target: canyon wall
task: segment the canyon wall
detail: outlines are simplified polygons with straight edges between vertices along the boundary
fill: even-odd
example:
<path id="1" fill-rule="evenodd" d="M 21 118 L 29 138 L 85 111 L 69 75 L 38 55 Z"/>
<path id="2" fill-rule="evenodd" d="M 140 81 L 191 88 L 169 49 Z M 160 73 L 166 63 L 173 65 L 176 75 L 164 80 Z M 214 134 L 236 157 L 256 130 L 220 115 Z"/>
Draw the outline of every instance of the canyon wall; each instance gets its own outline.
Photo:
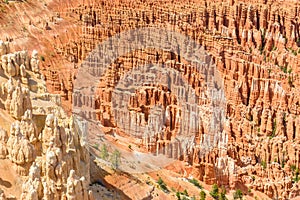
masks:
<path id="1" fill-rule="evenodd" d="M 203 127 L 198 130 L 194 146 L 189 154 L 180 158 L 195 166 L 195 173 L 199 179 L 211 184 L 216 182 L 222 185 L 229 185 L 232 189 L 238 184 L 243 184 L 250 188 L 266 193 L 270 197 L 275 197 L 288 199 L 298 195 L 299 139 L 299 86 L 298 68 L 299 62 L 299 4 L 295 1 L 282 2 L 278 1 L 217 1 L 203 1 L 187 3 L 170 2 L 166 1 L 136 2 L 119 1 L 114 3 L 100 2 L 89 6 L 85 5 L 69 8 L 69 15 L 74 16 L 81 23 L 82 29 L 79 39 L 58 47 L 63 54 L 65 58 L 75 63 L 81 63 L 96 46 L 106 39 L 124 31 L 144 27 L 159 27 L 180 32 L 197 41 L 211 56 L 223 80 L 226 99 L 226 116 L 227 120 L 224 129 L 223 136 L 229 138 L 225 149 L 216 148 L 204 156 L 198 156 L 202 145 L 197 149 L 207 130 Z M 86 107 L 93 107 L 93 113 L 89 118 L 97 119 L 106 127 L 121 129 L 113 120 L 110 103 L 113 89 L 122 75 L 128 70 L 139 64 L 151 62 L 163 63 L 172 62 L 185 68 L 183 59 L 179 60 L 177 56 L 155 49 L 130 53 L 120 58 L 112 64 L 104 78 L 100 80 L 98 91 L 92 98 L 92 103 L 87 102 L 84 97 L 75 93 L 76 106 L 81 97 Z M 163 87 L 155 85 L 155 90 L 151 85 L 141 88 L 130 100 L 129 105 L 143 121 L 149 120 L 147 110 L 158 103 L 165 106 L 164 110 L 172 110 L 172 120 L 182 117 L 176 113 L 176 106 L 172 104 L 172 99 L 179 97 L 166 94 Z M 173 135 L 171 130 L 176 129 L 176 120 L 170 123 L 164 138 L 157 136 L 141 143 L 150 151 L 155 151 L 160 145 L 169 144 Z M 196 91 L 204 89 L 200 84 L 195 84 L 194 80 L 187 78 L 188 84 L 194 84 Z M 186 76 L 191 77 L 195 72 L 191 70 L 186 70 Z M 64 96 L 69 95 L 66 89 Z M 170 156 L 174 155 L 169 150 Z"/>

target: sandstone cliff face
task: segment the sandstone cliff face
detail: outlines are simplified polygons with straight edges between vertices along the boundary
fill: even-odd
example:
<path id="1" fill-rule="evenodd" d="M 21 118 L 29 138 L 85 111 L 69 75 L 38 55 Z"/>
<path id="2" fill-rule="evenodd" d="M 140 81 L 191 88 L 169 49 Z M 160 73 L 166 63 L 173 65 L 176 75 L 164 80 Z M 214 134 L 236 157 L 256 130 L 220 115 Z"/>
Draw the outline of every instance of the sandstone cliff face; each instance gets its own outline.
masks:
<path id="1" fill-rule="evenodd" d="M 229 141 L 225 151 L 214 150 L 204 157 L 197 157 L 199 150 L 195 146 L 192 152 L 181 158 L 187 161 L 200 171 L 198 178 L 209 184 L 216 182 L 222 185 L 229 185 L 232 189 L 238 184 L 244 184 L 248 187 L 265 193 L 270 197 L 288 199 L 298 195 L 298 178 L 299 157 L 298 153 L 299 143 L 299 107 L 299 79 L 298 75 L 299 55 L 299 5 L 294 1 L 287 1 L 284 6 L 278 1 L 203 1 L 191 3 L 164 2 L 152 1 L 132 4 L 126 1 L 121 1 L 114 3 L 103 2 L 90 6 L 82 6 L 69 8 L 69 14 L 77 18 L 81 23 L 82 27 L 81 38 L 57 47 L 60 52 L 64 52 L 64 57 L 74 63 L 80 63 L 100 42 L 120 32 L 140 27 L 166 27 L 180 32 L 190 36 L 201 44 L 212 57 L 224 81 L 224 86 L 227 103 L 226 114 L 228 120 L 224 129 Z M 114 63 L 99 86 L 97 94 L 91 98 L 73 94 L 73 102 L 76 106 L 93 108 L 91 112 L 85 114 L 88 118 L 97 119 L 106 127 L 118 128 L 113 119 L 110 106 L 112 90 L 120 78 L 126 71 L 131 69 L 138 63 L 147 63 L 146 58 L 164 63 L 172 59 L 176 64 L 184 62 L 173 57 L 170 53 L 150 49 L 145 52 L 135 52 L 120 58 Z M 172 96 L 165 93 L 163 88 L 156 85 L 157 89 L 143 87 L 130 99 L 129 106 L 137 113 L 137 117 L 142 119 L 141 124 L 147 117 L 149 108 L 159 103 L 163 105 L 165 110 L 171 110 L 172 119 L 178 119 L 176 104 L 172 104 Z M 156 151 L 156 146 L 168 144 L 174 136 L 174 131 L 169 131 L 176 129 L 176 121 L 171 121 L 164 137 L 158 135 L 150 140 L 145 138 L 143 143 L 149 151 Z M 196 135 L 200 143 L 205 131 L 204 126 Z M 62 91 L 65 96 L 70 96 L 70 90 L 65 87 Z M 70 80 L 67 76 L 63 81 L 65 85 L 70 85 Z M 187 70 L 187 77 L 193 74 L 193 70 Z M 158 61 L 153 55 L 160 55 Z M 139 110 L 141 106 L 146 107 L 143 111 Z M 189 84 L 193 84 L 194 80 L 188 80 Z M 201 90 L 201 85 L 194 88 Z M 233 181 L 230 177 L 235 177 Z"/>

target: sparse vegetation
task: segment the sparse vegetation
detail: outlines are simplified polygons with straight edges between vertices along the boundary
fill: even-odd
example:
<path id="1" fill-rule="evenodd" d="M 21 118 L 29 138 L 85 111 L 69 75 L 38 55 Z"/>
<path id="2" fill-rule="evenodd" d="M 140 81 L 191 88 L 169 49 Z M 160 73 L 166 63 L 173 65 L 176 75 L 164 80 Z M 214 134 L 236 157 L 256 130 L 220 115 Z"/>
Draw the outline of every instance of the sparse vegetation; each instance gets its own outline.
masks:
<path id="1" fill-rule="evenodd" d="M 276 119 L 274 119 L 273 121 L 273 125 L 272 128 L 273 126 L 272 131 L 272 135 L 269 137 L 271 138 L 275 137 L 277 125 Z"/>
<path id="2" fill-rule="evenodd" d="M 185 189 L 182 194 L 186 196 L 190 196 L 189 195 L 186 189 Z"/>
<path id="3" fill-rule="evenodd" d="M 218 199 L 219 195 L 219 189 L 217 185 L 218 184 L 213 184 L 212 189 L 209 194 L 215 199 Z"/>
<path id="4" fill-rule="evenodd" d="M 279 66 L 280 69 L 285 73 L 287 73 L 287 67 L 285 66 L 286 67 L 282 66 Z"/>
<path id="5" fill-rule="evenodd" d="M 292 164 L 290 167 L 293 172 L 296 170 L 296 165 Z"/>
<path id="6" fill-rule="evenodd" d="M 291 165 L 292 172 L 294 177 L 292 181 L 293 183 L 297 183 L 300 179 L 299 174 L 299 170 L 295 165 Z"/>
<path id="7" fill-rule="evenodd" d="M 111 156 L 111 161 L 113 168 L 114 169 L 118 169 L 121 162 L 121 154 L 117 149 L 115 150 L 114 151 Z"/>
<path id="8" fill-rule="evenodd" d="M 267 165 L 268 164 L 264 161 L 261 161 L 261 167 L 262 165 L 263 169 L 266 169 Z"/>
<path id="9" fill-rule="evenodd" d="M 189 179 L 189 182 L 193 184 L 200 189 L 203 189 L 203 186 L 200 185 L 198 181 L 199 180 L 197 180 L 193 178 L 194 179 Z"/>
<path id="10" fill-rule="evenodd" d="M 159 184 L 160 189 L 161 189 L 166 193 L 170 192 L 169 191 L 166 184 L 164 182 L 160 176 L 157 182 L 158 186 Z"/>
<path id="11" fill-rule="evenodd" d="M 224 186 L 222 186 L 221 192 L 219 196 L 219 200 L 227 200 L 226 194 L 226 190 Z"/>
<path id="12" fill-rule="evenodd" d="M 243 194 L 241 190 L 239 189 L 238 189 L 234 192 L 233 197 L 234 199 L 238 199 L 242 200 L 243 198 Z"/>
<path id="13" fill-rule="evenodd" d="M 217 184 L 214 184 L 212 187 L 212 189 L 209 194 L 214 198 L 212 199 L 223 200 L 227 200 L 226 194 L 226 190 L 224 186 L 221 187 L 221 192 L 219 192 L 219 188 L 218 188 Z"/>
<path id="14" fill-rule="evenodd" d="M 201 189 L 200 196 L 200 200 L 205 200 L 206 198 L 206 193 L 202 190 Z"/>
<path id="15" fill-rule="evenodd" d="M 299 169 L 297 168 L 295 175 L 294 179 L 293 177 L 293 182 L 296 183 L 298 182 L 300 178 L 299 177 Z"/>
<path id="16" fill-rule="evenodd" d="M 95 144 L 92 146 L 96 149 L 99 149 L 99 144 Z"/>
<path id="17" fill-rule="evenodd" d="M 291 76 L 288 76 L 288 82 L 290 86 L 290 87 L 294 87 L 293 82 L 293 80 Z"/>
<path id="18" fill-rule="evenodd" d="M 178 191 L 176 192 L 176 196 L 178 200 L 186 200 L 195 199 L 195 197 L 194 196 L 190 198 L 189 197 L 188 199 L 189 195 L 186 189 L 182 192 Z"/>
<path id="19" fill-rule="evenodd" d="M 176 194 L 177 199 L 180 200 L 181 200 L 181 196 L 179 191 L 177 191 Z"/>
<path id="20" fill-rule="evenodd" d="M 104 144 L 103 144 L 100 150 L 100 158 L 106 160 L 107 160 L 109 156 L 107 148 L 108 147 Z"/>
<path id="21" fill-rule="evenodd" d="M 40 60 L 44 62 L 45 60 L 45 58 L 42 54 L 40 57 Z"/>

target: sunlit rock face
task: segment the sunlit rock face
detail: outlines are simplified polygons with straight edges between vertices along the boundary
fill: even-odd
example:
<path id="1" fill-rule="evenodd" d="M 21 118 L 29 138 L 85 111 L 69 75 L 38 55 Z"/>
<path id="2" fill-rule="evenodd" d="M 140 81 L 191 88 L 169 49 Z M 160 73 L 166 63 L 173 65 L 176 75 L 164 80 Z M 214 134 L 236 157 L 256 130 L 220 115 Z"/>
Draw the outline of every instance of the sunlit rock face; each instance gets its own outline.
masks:
<path id="1" fill-rule="evenodd" d="M 60 66 L 41 66 L 37 52 L 28 53 L 24 51 L 11 52 L 9 42 L 0 42 L 1 67 L 7 80 L 1 83 L 1 100 L 6 112 L 21 124 L 14 123 L 11 131 L 0 131 L 0 158 L 10 158 L 17 166 L 19 174 L 28 174 L 32 168 L 41 167 L 41 176 L 49 178 L 43 185 L 52 186 L 54 181 L 60 182 L 56 192 L 40 191 L 40 184 L 34 184 L 34 188 L 24 195 L 33 199 L 47 193 L 47 199 L 59 195 L 73 198 L 72 187 L 76 187 L 80 198 L 86 198 L 83 186 L 84 182 L 79 177 L 86 176 L 80 172 L 79 160 L 84 160 L 85 150 L 74 150 L 80 142 L 73 130 L 74 124 L 60 121 L 60 114 L 49 115 L 54 108 L 37 107 L 29 100 L 30 96 L 27 90 L 44 92 L 47 84 L 49 91 L 62 95 L 63 103 L 77 107 L 81 116 L 99 122 L 104 128 L 105 133 L 126 136 L 133 139 L 153 154 L 164 154 L 170 157 L 183 160 L 195 167 L 197 176 L 200 180 L 210 184 L 216 183 L 228 186 L 233 189 L 238 185 L 244 185 L 253 190 L 260 191 L 272 198 L 290 199 L 300 194 L 297 172 L 299 165 L 299 138 L 300 134 L 299 101 L 299 7 L 296 0 L 285 1 L 249 0 L 212 1 L 208 0 L 191 2 L 147 1 L 133 3 L 125 1 L 111 2 L 101 1 L 91 5 L 74 4 L 62 6 L 56 14 L 63 19 L 71 16 L 77 23 L 75 28 L 68 31 L 67 39 L 61 40 L 62 36 L 55 35 L 58 42 L 54 42 L 55 52 L 65 58 L 68 65 L 62 71 Z M 188 36 L 198 42 L 209 56 L 202 59 L 211 59 L 209 66 L 216 66 L 224 92 L 224 97 L 220 94 L 216 96 L 225 101 L 225 108 L 220 110 L 212 110 L 207 81 L 203 76 L 204 72 L 195 70 L 195 65 L 184 58 L 170 52 L 166 49 L 143 49 L 121 56 L 110 65 L 104 74 L 93 67 L 89 73 L 100 77 L 93 91 L 82 92 L 74 89 L 74 82 L 79 76 L 76 72 L 81 64 L 96 47 L 108 38 L 120 33 L 142 27 L 152 27 L 173 30 Z M 131 91 L 124 79 L 129 72 L 150 64 L 154 67 L 164 66 L 178 72 L 168 77 L 173 85 L 181 85 L 177 88 L 166 87 L 164 74 L 148 71 L 150 76 L 154 74 L 158 80 L 149 84 L 143 84 Z M 198 98 L 196 103 L 200 117 L 196 118 L 190 113 L 186 112 L 179 100 L 186 96 L 182 92 L 183 82 L 195 90 L 195 94 Z M 35 127 L 39 122 L 31 122 L 27 109 L 46 117 L 38 134 Z M 45 76 L 40 85 L 33 86 L 28 84 L 30 76 L 39 78 L 39 71 Z M 60 98 L 46 94 L 37 98 L 60 103 Z M 53 169 L 62 169 L 66 160 L 70 163 L 67 174 L 61 175 Z M 59 186 L 67 183 L 66 193 L 61 194 Z M 143 81 L 139 73 L 132 76 L 132 80 Z M 166 39 L 161 42 L 174 44 L 174 41 Z M 76 171 L 76 176 L 70 172 L 71 168 Z M 38 157 L 42 157 L 40 162 L 35 162 Z M 119 95 L 126 89 L 126 95 Z M 119 45 L 126 49 L 127 45 Z"/>
<path id="2" fill-rule="evenodd" d="M 0 160 L 9 160 L 11 163 L 11 167 L 17 175 L 22 177 L 24 181 L 22 185 L 22 193 L 19 199 L 83 199 L 88 200 L 93 199 L 92 193 L 89 189 L 90 177 L 90 156 L 86 147 L 81 143 L 79 133 L 75 128 L 76 123 L 73 119 L 67 117 L 59 103 L 60 96 L 47 93 L 43 80 L 39 73 L 39 58 L 36 50 L 32 54 L 31 61 L 29 66 L 29 58 L 26 51 L 18 52 L 9 52 L 9 43 L 0 43 L 2 49 L 2 57 L 13 57 L 12 61 L 14 66 L 6 66 L 2 61 L 1 80 L 1 86 L 0 101 L 3 109 L 1 125 L 7 125 L 12 121 L 9 132 L 0 128 Z M 0 199 L 7 199 L 1 189 Z M 9 67 L 15 67 L 15 72 L 9 69 Z"/>
<path id="3" fill-rule="evenodd" d="M 183 70 L 178 75 L 195 90 L 198 97 L 208 97 L 205 82 L 201 73 L 194 71 L 193 65 L 165 50 L 149 49 L 132 53 L 121 57 L 111 65 L 100 80 L 96 90 L 85 96 L 74 91 L 73 102 L 76 106 L 93 108 L 80 114 L 99 122 L 110 130 L 136 138 L 151 152 L 158 153 L 185 160 L 204 171 L 198 177 L 208 183 L 216 182 L 234 187 L 238 182 L 265 193 L 270 197 L 290 198 L 296 191 L 296 182 L 292 181 L 294 172 L 287 168 L 300 165 L 297 158 L 298 138 L 298 106 L 299 102 L 297 85 L 299 80 L 296 75 L 299 62 L 298 56 L 297 35 L 298 29 L 296 19 L 299 14 L 294 1 L 290 1 L 283 7 L 279 2 L 263 1 L 214 1 L 196 2 L 182 7 L 181 3 L 167 2 L 163 5 L 155 1 L 149 4 L 143 3 L 135 5 L 138 9 L 133 9 L 131 5 L 125 2 L 114 5 L 104 3 L 88 8 L 78 7 L 71 10 L 82 22 L 82 37 L 75 43 L 65 45 L 62 49 L 71 49 L 76 47 L 80 51 L 72 51 L 66 56 L 74 56 L 76 61 L 84 60 L 91 51 L 108 38 L 122 32 L 140 27 L 162 27 L 177 31 L 190 36 L 203 46 L 205 51 L 210 54 L 220 74 L 226 100 L 225 117 L 219 132 L 217 150 L 211 150 L 208 155 L 203 154 L 206 144 L 214 143 L 212 137 L 208 137 L 210 120 L 209 102 L 199 101 L 198 104 L 203 114 L 197 124 L 197 129 L 194 133 L 187 131 L 188 136 L 193 135 L 192 142 L 186 136 L 184 141 L 180 141 L 180 132 L 185 126 L 179 123 L 187 117 L 192 125 L 192 118 L 184 113 L 178 102 L 180 95 L 175 89 L 168 91 L 161 83 L 143 85 L 118 99 L 117 95 L 124 91 L 128 85 L 122 85 L 122 79 L 131 70 L 149 63 L 154 65 L 162 64 L 176 70 Z M 130 112 L 125 112 L 123 108 L 113 109 L 124 101 Z M 142 80 L 138 72 L 130 78 L 137 81 Z M 156 120 L 165 122 L 161 130 Z M 283 174 L 290 178 L 279 182 Z M 171 76 L 172 83 L 176 83 L 177 76 Z M 273 169 L 277 171 L 278 175 L 270 175 Z M 157 79 L 164 80 L 163 74 L 159 74 Z M 267 180 L 274 180 L 266 187 Z M 235 177 L 233 182 L 227 177 Z M 153 124 L 152 130 L 147 124 Z M 112 5 L 117 9 L 109 9 Z"/>

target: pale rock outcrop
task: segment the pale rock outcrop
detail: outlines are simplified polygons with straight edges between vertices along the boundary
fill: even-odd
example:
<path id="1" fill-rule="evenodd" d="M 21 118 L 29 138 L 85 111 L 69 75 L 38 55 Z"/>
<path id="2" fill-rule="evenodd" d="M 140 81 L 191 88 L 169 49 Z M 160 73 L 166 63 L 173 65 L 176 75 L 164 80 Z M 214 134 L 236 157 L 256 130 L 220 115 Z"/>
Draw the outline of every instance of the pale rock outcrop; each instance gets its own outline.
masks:
<path id="1" fill-rule="evenodd" d="M 11 125 L 10 135 L 7 142 L 8 156 L 11 161 L 16 164 L 17 168 L 17 172 L 21 175 L 26 175 L 32 162 L 35 160 L 36 156 L 36 151 L 34 147 L 22 134 L 20 128 L 20 123 L 17 121 Z"/>
<path id="2" fill-rule="evenodd" d="M 43 197 L 43 188 L 42 183 L 40 166 L 39 166 L 34 162 L 33 162 L 30 168 L 28 178 L 23 184 L 22 188 L 23 194 L 22 192 L 21 200 L 25 200 L 29 199 L 34 200 L 42 199 Z"/>
<path id="3" fill-rule="evenodd" d="M 20 123 L 20 129 L 23 136 L 25 138 L 33 145 L 37 145 L 36 144 L 38 141 L 38 132 L 37 127 L 35 123 L 32 118 L 32 111 L 30 110 L 26 110 L 24 114 Z"/>
<path id="4" fill-rule="evenodd" d="M 6 196 L 5 196 L 4 192 L 0 187 L 0 200 L 7 200 Z"/>
<path id="5" fill-rule="evenodd" d="M 0 159 L 5 159 L 8 153 L 7 150 L 6 145 L 8 138 L 7 132 L 4 130 L 0 128 Z"/>
<path id="6" fill-rule="evenodd" d="M 40 69 L 39 68 L 39 64 L 38 53 L 35 49 L 32 53 L 30 63 L 31 69 L 34 73 L 39 74 Z"/>
<path id="7" fill-rule="evenodd" d="M 23 79 L 26 74 L 24 70 L 28 69 L 29 65 L 29 58 L 27 52 L 28 51 L 20 51 L 12 53 L 8 53 L 6 54 L 1 56 L 2 65 L 1 66 L 4 71 L 4 72 L 9 78 L 10 76 L 15 77 L 19 76 L 23 77 Z M 20 68 L 22 67 L 23 69 Z"/>
<path id="8" fill-rule="evenodd" d="M 88 191 L 87 190 L 87 182 L 84 177 L 78 178 L 76 175 L 74 170 L 71 170 L 69 174 L 69 176 L 67 180 L 67 195 L 66 193 L 67 200 L 92 200 L 92 198 L 90 196 Z"/>
<path id="9" fill-rule="evenodd" d="M 26 110 L 31 110 L 32 106 L 30 96 L 30 92 L 28 88 L 22 87 L 18 79 L 15 84 L 13 80 L 10 76 L 10 78 L 6 83 L 2 84 L 2 90 L 4 103 L 7 111 L 9 113 L 16 119 L 20 120 L 21 118 L 24 114 Z"/>

